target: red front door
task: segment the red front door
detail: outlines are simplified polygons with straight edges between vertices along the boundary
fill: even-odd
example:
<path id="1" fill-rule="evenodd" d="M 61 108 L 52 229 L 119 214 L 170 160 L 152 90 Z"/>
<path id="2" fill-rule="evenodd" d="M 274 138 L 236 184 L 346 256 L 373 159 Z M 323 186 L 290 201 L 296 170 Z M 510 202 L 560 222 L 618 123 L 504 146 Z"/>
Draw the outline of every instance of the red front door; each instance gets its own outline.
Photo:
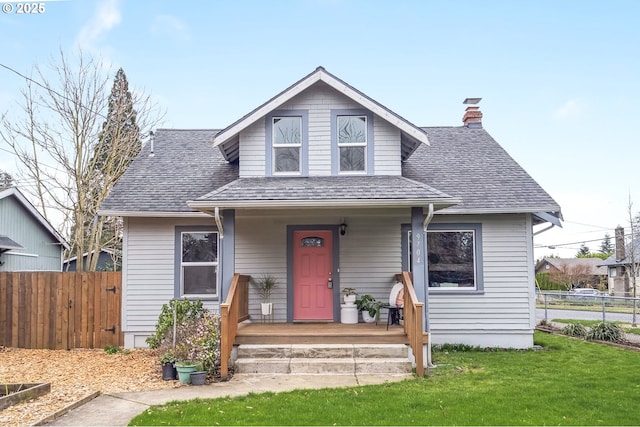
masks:
<path id="1" fill-rule="evenodd" d="M 329 285 L 333 270 L 332 231 L 326 230 L 306 230 L 293 232 L 293 321 L 333 321 L 333 289 Z"/>

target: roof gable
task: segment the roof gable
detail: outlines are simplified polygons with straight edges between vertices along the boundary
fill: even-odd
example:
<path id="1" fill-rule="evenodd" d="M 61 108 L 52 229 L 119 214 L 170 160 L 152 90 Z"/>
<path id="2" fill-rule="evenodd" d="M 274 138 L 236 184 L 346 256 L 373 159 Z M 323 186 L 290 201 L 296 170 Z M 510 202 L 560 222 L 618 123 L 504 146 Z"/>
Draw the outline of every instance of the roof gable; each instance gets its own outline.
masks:
<path id="1" fill-rule="evenodd" d="M 236 161 L 239 155 L 238 145 L 240 132 L 301 93 L 318 83 L 322 82 L 339 92 L 401 130 L 402 148 L 402 155 L 404 160 L 421 144 L 429 145 L 428 135 L 419 127 L 414 125 L 345 82 L 328 72 L 322 67 L 318 67 L 315 71 L 300 80 L 215 135 L 213 139 L 214 147 L 218 147 L 227 161 Z"/>
<path id="2" fill-rule="evenodd" d="M 48 232 L 62 245 L 67 249 L 69 249 L 69 245 L 66 241 L 53 227 L 37 210 L 16 187 L 12 187 L 0 192 L 0 200 L 5 198 L 12 197 L 28 211 L 36 221 L 42 225 L 44 229 Z"/>

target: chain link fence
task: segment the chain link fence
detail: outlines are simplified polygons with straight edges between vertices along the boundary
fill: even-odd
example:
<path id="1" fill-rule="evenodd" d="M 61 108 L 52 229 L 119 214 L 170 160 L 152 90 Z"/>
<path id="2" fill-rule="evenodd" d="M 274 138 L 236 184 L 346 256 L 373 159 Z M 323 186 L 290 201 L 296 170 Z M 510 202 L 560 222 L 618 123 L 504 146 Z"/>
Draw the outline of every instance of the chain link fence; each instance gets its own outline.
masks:
<path id="1" fill-rule="evenodd" d="M 559 291 L 542 291 L 537 293 L 537 308 L 544 311 L 544 321 L 562 329 L 566 324 L 562 323 L 552 323 L 553 317 L 557 317 L 557 310 L 563 310 L 563 318 L 598 320 L 604 322 L 615 322 L 629 324 L 634 327 L 640 324 L 640 298 L 619 297 L 606 294 L 590 295 Z M 640 343 L 640 334 L 625 333 L 625 339 Z M 580 316 L 572 316 L 571 311 L 581 312 Z"/>

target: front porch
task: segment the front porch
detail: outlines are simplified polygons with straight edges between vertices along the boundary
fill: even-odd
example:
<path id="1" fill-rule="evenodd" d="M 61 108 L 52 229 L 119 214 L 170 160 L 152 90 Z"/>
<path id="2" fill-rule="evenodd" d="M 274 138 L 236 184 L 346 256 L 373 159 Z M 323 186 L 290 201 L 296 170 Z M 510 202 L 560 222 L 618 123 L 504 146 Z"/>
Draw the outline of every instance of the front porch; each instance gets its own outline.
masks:
<path id="1" fill-rule="evenodd" d="M 404 320 L 402 325 L 391 325 L 387 328 L 386 321 L 375 324 L 358 323 L 350 324 L 317 322 L 309 323 L 270 323 L 248 322 L 249 318 L 248 310 L 249 276 L 235 274 L 225 303 L 220 304 L 221 318 L 221 376 L 227 376 L 234 345 L 265 345 L 326 344 L 330 345 L 349 344 L 357 345 L 361 344 L 380 345 L 404 344 L 408 346 L 415 362 L 416 373 L 419 377 L 424 375 L 424 365 L 423 356 L 424 346 L 428 341 L 428 337 L 423 328 L 423 311 L 424 303 L 419 302 L 414 291 L 410 273 L 404 272 L 395 276 L 404 286 L 404 305 L 403 314 Z"/>

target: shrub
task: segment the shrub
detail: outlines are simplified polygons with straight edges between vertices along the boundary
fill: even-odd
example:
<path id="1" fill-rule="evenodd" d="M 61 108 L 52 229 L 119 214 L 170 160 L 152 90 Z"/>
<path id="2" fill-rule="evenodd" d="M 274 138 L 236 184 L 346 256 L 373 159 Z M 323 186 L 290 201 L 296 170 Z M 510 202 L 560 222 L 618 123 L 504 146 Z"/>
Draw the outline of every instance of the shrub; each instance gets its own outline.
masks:
<path id="1" fill-rule="evenodd" d="M 205 311 L 195 319 L 189 318 L 185 318 L 176 325 L 176 334 L 175 347 L 173 347 L 173 328 L 167 330 L 165 334 L 162 338 L 158 347 L 162 355 L 162 358 L 168 360 L 172 359 L 176 361 L 197 361 L 201 363 L 203 370 L 214 373 L 220 359 L 220 349 L 219 345 L 220 333 L 220 316 L 207 311 Z"/>
<path id="2" fill-rule="evenodd" d="M 586 328 L 582 325 L 574 323 L 572 323 L 567 325 L 562 329 L 562 333 L 565 335 L 576 337 L 586 337 L 588 332 Z"/>
<path id="3" fill-rule="evenodd" d="M 175 314 L 177 324 L 180 324 L 184 319 L 194 320 L 198 318 L 206 311 L 203 306 L 202 301 L 198 300 L 192 301 L 184 298 L 183 300 L 171 300 L 169 304 L 163 304 L 156 326 L 156 330 L 154 335 L 148 337 L 146 341 L 149 346 L 154 349 L 159 347 L 164 337 L 168 331 L 173 332 L 174 318 L 174 307 L 176 312 Z"/>
<path id="4" fill-rule="evenodd" d="M 587 335 L 587 339 L 592 340 L 608 341 L 615 342 L 619 342 L 623 340 L 624 333 L 618 324 L 602 322 L 595 326 L 590 329 Z"/>

